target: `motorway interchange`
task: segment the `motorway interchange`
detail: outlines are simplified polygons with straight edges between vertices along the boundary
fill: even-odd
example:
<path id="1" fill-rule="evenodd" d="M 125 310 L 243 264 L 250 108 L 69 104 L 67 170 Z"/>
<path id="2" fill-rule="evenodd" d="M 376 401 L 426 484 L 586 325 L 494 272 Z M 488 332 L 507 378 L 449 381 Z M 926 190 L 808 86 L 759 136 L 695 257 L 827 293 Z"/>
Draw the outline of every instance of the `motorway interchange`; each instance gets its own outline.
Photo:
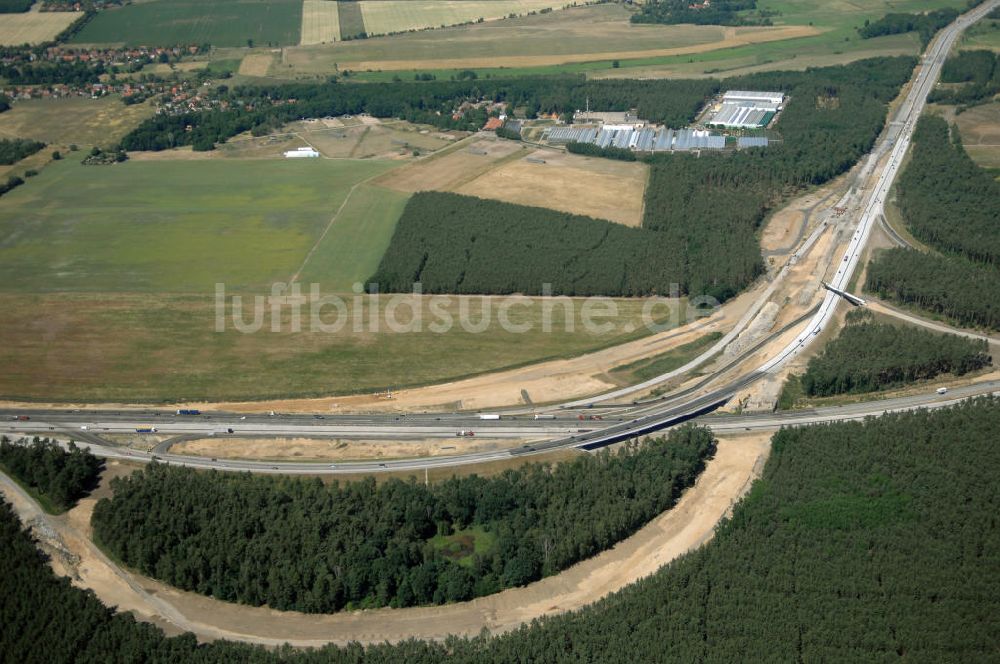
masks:
<path id="1" fill-rule="evenodd" d="M 627 399 L 692 371 L 714 357 L 744 329 L 773 293 L 792 265 L 809 250 L 829 227 L 820 224 L 805 240 L 737 325 L 710 349 L 681 368 L 636 385 L 600 395 L 528 411 L 521 409 L 499 413 L 500 419 L 485 420 L 469 413 L 435 413 L 411 415 L 237 415 L 220 412 L 181 416 L 170 411 L 30 410 L 0 410 L 0 431 L 16 435 L 41 434 L 61 438 L 72 437 L 105 457 L 127 457 L 140 461 L 161 460 L 178 465 L 240 471 L 321 474 L 400 471 L 473 464 L 514 456 L 539 454 L 562 448 L 595 449 L 651 433 L 694 418 L 720 432 L 772 430 L 787 425 L 860 418 L 897 410 L 947 405 L 963 398 L 1000 392 L 1000 382 L 986 382 L 955 389 L 943 395 L 934 391 L 912 397 L 790 413 L 746 416 L 709 415 L 741 390 L 779 371 L 813 344 L 834 319 L 853 276 L 864 253 L 874 226 L 883 220 L 884 203 L 911 141 L 911 136 L 948 53 L 962 31 L 1000 4 L 1000 0 L 993 0 L 976 7 L 942 30 L 928 47 L 904 98 L 864 163 L 859 178 L 878 177 L 865 195 L 846 252 L 834 255 L 836 272 L 823 284 L 828 288 L 820 305 L 792 322 L 801 331 L 758 367 L 730 377 L 727 372 L 769 342 L 788 332 L 787 325 L 693 387 L 645 401 Z M 471 430 L 479 437 L 545 439 L 511 449 L 410 460 L 329 464 L 220 460 L 124 449 L 108 444 L 101 434 L 120 434 L 155 428 L 157 433 L 183 437 L 205 436 L 407 438 L 451 437 Z"/>

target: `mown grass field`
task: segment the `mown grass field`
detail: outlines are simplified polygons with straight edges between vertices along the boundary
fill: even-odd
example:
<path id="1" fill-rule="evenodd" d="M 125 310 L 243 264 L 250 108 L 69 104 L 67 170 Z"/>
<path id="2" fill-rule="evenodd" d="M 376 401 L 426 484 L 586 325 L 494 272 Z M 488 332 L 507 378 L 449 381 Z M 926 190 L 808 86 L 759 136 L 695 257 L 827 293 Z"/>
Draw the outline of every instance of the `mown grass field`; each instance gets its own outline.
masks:
<path id="1" fill-rule="evenodd" d="M 726 29 L 715 26 L 658 26 L 629 24 L 629 11 L 619 4 L 576 8 L 544 15 L 514 19 L 491 25 L 458 26 L 444 30 L 347 44 L 338 53 L 306 50 L 289 55 L 289 61 L 308 72 L 336 62 L 342 67 L 358 69 L 357 76 L 364 80 L 389 80 L 400 72 L 379 66 L 426 71 L 444 79 L 464 68 L 474 69 L 480 76 L 505 76 L 575 72 L 602 77 L 690 77 L 733 74 L 762 69 L 798 69 L 844 63 L 867 57 L 918 53 L 919 41 L 915 34 L 894 35 L 862 41 L 855 29 L 890 12 L 924 11 L 941 7 L 965 7 L 963 0 L 841 0 L 823 4 L 809 0 L 762 0 L 759 7 L 780 12 L 773 20 L 776 28 L 790 31 L 777 40 L 759 28 Z M 445 52 L 435 48 L 432 40 L 446 36 L 451 47 Z M 685 47 L 683 54 L 659 55 L 654 50 Z M 434 65 L 444 57 L 465 60 L 463 64 Z M 567 55 L 590 54 L 584 61 L 566 62 Z M 396 64 L 410 58 L 411 65 Z"/>
<path id="2" fill-rule="evenodd" d="M 337 44 L 336 48 L 318 47 L 296 49 L 287 54 L 287 62 L 300 71 L 326 71 L 336 61 L 341 68 L 360 69 L 378 69 L 387 61 L 412 61 L 411 69 L 432 68 L 432 62 L 444 59 L 485 59 L 514 56 L 554 59 L 558 65 L 561 56 L 583 53 L 631 51 L 703 44 L 723 40 L 726 30 L 717 26 L 634 26 L 628 22 L 629 12 L 620 5 L 611 4 L 575 8 L 539 15 L 510 19 L 499 22 L 470 25 Z"/>
<path id="3" fill-rule="evenodd" d="M 965 32 L 961 44 L 961 48 L 966 49 L 983 49 L 1000 50 L 1000 19 L 985 19 L 972 26 Z"/>
<path id="4" fill-rule="evenodd" d="M 297 270 L 353 184 L 388 169 L 386 162 L 339 162 L 326 160 L 182 161 L 129 162 L 112 166 L 82 166 L 73 158 L 49 165 L 39 176 L 0 199 L 0 289 L 8 291 L 154 291 L 210 293 L 216 282 L 226 282 L 231 289 L 256 288 L 287 279 Z"/>
<path id="5" fill-rule="evenodd" d="M 0 20 L 0 46 L 18 46 L 26 43 L 31 44 L 37 44 L 51 40 L 76 20 L 80 18 L 80 14 L 69 12 L 48 12 L 31 11 L 23 13 L 2 14 Z"/>
<path id="6" fill-rule="evenodd" d="M 302 0 L 214 0 L 207 2 L 200 0 L 151 0 L 125 6 L 121 8 L 102 11 L 72 39 L 70 43 L 85 44 L 124 43 L 130 45 L 165 45 L 209 43 L 214 46 L 246 46 L 249 39 L 257 46 L 273 45 L 278 46 L 299 44 L 303 6 Z"/>
<path id="7" fill-rule="evenodd" d="M 448 333 L 434 333 L 427 325 L 434 320 L 426 297 L 423 301 L 424 326 L 421 332 L 397 333 L 385 330 L 353 332 L 356 319 L 350 310 L 340 331 L 310 330 L 307 309 L 301 333 L 291 333 L 287 312 L 279 332 L 272 332 L 268 313 L 261 331 L 248 335 L 234 329 L 230 306 L 225 331 L 217 333 L 213 294 L 185 295 L 149 293 L 57 293 L 29 294 L 0 292 L 0 304 L 5 312 L 0 323 L 0 398 L 58 401 L 147 401 L 253 399 L 372 392 L 433 383 L 553 358 L 572 356 L 639 337 L 642 331 L 627 331 L 629 324 L 641 330 L 641 301 L 616 300 L 619 312 L 613 329 L 602 333 L 583 330 L 578 311 L 573 332 L 564 329 L 562 308 L 554 308 L 552 333 L 542 332 L 540 299 L 530 298 L 531 306 L 512 307 L 510 319 L 514 324 L 529 322 L 533 330 L 522 334 L 504 331 L 499 324 L 498 301 L 476 297 L 450 298 L 443 308 L 457 323 Z M 465 306 L 473 322 L 478 322 L 485 301 L 490 301 L 490 324 L 486 332 L 467 331 L 457 324 L 460 308 Z M 333 325 L 337 314 L 330 306 L 321 313 L 323 322 Z M 248 322 L 254 317 L 252 300 L 242 317 Z M 379 306 L 383 311 L 390 300 L 383 295 Z M 399 320 L 407 320 L 406 310 L 398 309 Z M 353 308 L 350 296 L 344 301 Z"/>
<path id="8" fill-rule="evenodd" d="M 361 283 L 375 273 L 381 258 L 389 244 L 397 222 L 410 195 L 372 185 L 360 184 L 351 194 L 313 255 L 305 265 L 299 279 L 303 284 L 320 283 L 331 289 L 346 292 L 356 283 Z"/>
<path id="9" fill-rule="evenodd" d="M 150 102 L 126 106 L 116 96 L 95 99 L 75 97 L 60 99 L 19 100 L 9 111 L 0 114 L 0 138 L 30 138 L 51 144 L 66 145 L 75 143 L 81 146 L 99 145 L 103 147 L 109 147 L 115 144 L 129 131 L 155 112 Z"/>

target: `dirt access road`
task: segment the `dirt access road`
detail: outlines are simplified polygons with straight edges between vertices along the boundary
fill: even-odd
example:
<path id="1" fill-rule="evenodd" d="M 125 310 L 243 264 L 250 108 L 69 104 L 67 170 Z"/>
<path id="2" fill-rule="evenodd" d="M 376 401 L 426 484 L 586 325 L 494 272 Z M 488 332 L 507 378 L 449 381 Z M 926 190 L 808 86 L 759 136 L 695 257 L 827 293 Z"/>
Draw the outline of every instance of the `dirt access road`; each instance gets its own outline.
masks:
<path id="1" fill-rule="evenodd" d="M 693 487 L 686 491 L 674 509 L 662 514 L 614 548 L 545 580 L 472 601 L 438 607 L 372 610 L 328 615 L 311 615 L 235 605 L 184 592 L 116 567 L 91 543 L 89 523 L 95 502 L 108 491 L 106 477 L 98 491 L 64 516 L 47 515 L 10 480 L 0 473 L 0 488 L 24 521 L 41 520 L 78 560 L 71 575 L 76 586 L 92 589 L 105 604 L 134 612 L 138 618 L 168 626 L 169 631 L 191 631 L 203 639 L 230 639 L 266 645 L 317 646 L 328 643 L 401 641 L 410 638 L 439 639 L 451 634 L 474 636 L 484 628 L 496 633 L 510 630 L 537 617 L 562 613 L 583 607 L 650 574 L 681 555 L 709 541 L 716 525 L 760 474 L 770 449 L 769 434 L 721 439 L 717 452 Z M 110 476 L 131 471 L 125 464 L 111 464 L 106 474 Z M 53 564 L 58 573 L 66 573 L 64 567 Z"/>

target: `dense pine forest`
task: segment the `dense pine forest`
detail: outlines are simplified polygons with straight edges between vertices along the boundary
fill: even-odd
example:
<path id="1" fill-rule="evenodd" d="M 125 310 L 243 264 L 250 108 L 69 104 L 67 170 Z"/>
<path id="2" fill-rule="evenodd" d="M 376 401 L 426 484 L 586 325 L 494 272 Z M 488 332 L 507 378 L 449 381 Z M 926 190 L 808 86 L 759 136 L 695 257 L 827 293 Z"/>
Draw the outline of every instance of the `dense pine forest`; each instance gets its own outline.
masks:
<path id="1" fill-rule="evenodd" d="M 866 288 L 877 295 L 946 316 L 964 325 L 1000 328 L 1000 184 L 971 160 L 962 147 L 956 130 L 951 136 L 947 123 L 938 116 L 921 118 L 914 135 L 913 154 L 898 183 L 898 204 L 904 218 L 915 237 L 941 251 L 943 255 L 930 255 L 907 249 L 894 249 L 879 253 L 867 271 Z"/>
<path id="2" fill-rule="evenodd" d="M 939 116 L 926 116 L 919 121 L 913 137 L 915 145 L 910 160 L 897 182 L 898 205 L 909 229 L 916 238 L 947 253 L 961 255 L 976 263 L 1000 267 L 1000 183 L 971 159 L 962 147 L 957 130 L 951 136 L 947 122 Z"/>
<path id="3" fill-rule="evenodd" d="M 320 481 L 210 472 L 153 465 L 129 478 L 113 480 L 114 498 L 100 500 L 93 514 L 94 538 L 128 565 L 175 586 L 235 602 L 308 612 L 333 612 L 347 607 L 406 606 L 462 601 L 549 576 L 614 545 L 676 502 L 683 490 L 693 483 L 716 448 L 709 430 L 686 425 L 667 436 L 617 451 L 586 455 L 553 467 L 534 463 L 489 479 L 475 476 L 451 479 L 436 485 L 391 480 L 377 487 L 374 480 L 325 487 Z"/>
<path id="4" fill-rule="evenodd" d="M 870 312 L 859 309 L 848 314 L 847 325 L 834 340 L 827 344 L 819 355 L 811 359 L 800 381 L 805 393 L 811 396 L 827 396 L 839 394 L 870 392 L 887 389 L 948 373 L 960 375 L 991 365 L 986 342 L 953 335 L 942 335 L 918 328 L 875 322 Z"/>
<path id="5" fill-rule="evenodd" d="M 961 258 L 940 256 L 902 248 L 893 248 L 880 253 L 868 266 L 865 289 L 888 300 L 911 305 L 936 315 L 940 315 L 967 327 L 981 327 L 1000 330 L 1000 269 L 979 266 Z"/>
<path id="6" fill-rule="evenodd" d="M 0 438 L 0 469 L 9 474 L 40 497 L 44 506 L 50 511 L 61 512 L 70 508 L 82 497 L 96 486 L 103 462 L 88 450 L 79 448 L 71 442 L 66 450 L 57 444 L 46 439 L 12 441 L 6 437 Z"/>
<path id="7" fill-rule="evenodd" d="M 489 293 L 539 293 L 544 283 L 553 284 L 553 294 L 630 296 L 669 292 L 672 283 L 684 294 L 707 294 L 724 301 L 750 284 L 763 270 L 755 231 L 767 212 L 804 186 L 820 184 L 848 170 L 873 144 L 883 126 L 887 105 L 910 75 L 914 62 L 911 58 L 884 58 L 801 72 L 769 72 L 726 81 L 726 86 L 738 89 L 776 89 L 786 91 L 792 96 L 779 124 L 783 139 L 781 145 L 731 154 L 665 154 L 652 157 L 642 231 L 552 211 L 445 194 L 417 194 L 406 207 L 388 249 L 371 280 L 387 291 L 409 291 L 415 279 L 423 282 L 424 292 Z"/>
<path id="8" fill-rule="evenodd" d="M 544 619 L 498 638 L 451 639 L 446 643 L 407 642 L 399 645 L 275 652 L 227 642 L 198 645 L 193 635 L 167 639 L 157 629 L 106 609 L 92 596 L 53 576 L 7 506 L 0 510 L 0 652 L 17 662 L 222 662 L 328 664 L 452 662 L 473 664 L 692 661 L 992 661 L 996 654 L 996 636 L 1000 631 L 1000 496 L 995 489 L 1000 463 L 995 431 L 1000 415 L 1000 399 L 983 399 L 947 409 L 887 415 L 877 419 L 783 430 L 776 435 L 764 474 L 710 543 L 632 586 L 574 614 Z"/>
<path id="9" fill-rule="evenodd" d="M 548 209 L 523 206 L 449 193 L 425 192 L 415 194 L 408 203 L 377 271 L 369 280 L 385 291 L 409 291 L 415 282 L 420 282 L 425 293 L 510 293 L 541 294 L 546 283 L 556 294 L 639 296 L 655 293 L 668 294 L 671 284 L 685 284 L 684 246 L 667 233 L 658 233 Z"/>

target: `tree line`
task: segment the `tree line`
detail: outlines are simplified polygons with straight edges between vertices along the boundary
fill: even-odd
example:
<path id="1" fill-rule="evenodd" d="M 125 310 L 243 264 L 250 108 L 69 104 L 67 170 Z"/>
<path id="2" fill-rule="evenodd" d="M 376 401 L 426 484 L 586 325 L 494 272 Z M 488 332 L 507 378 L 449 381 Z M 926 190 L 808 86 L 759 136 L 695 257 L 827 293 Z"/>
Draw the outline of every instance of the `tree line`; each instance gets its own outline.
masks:
<path id="1" fill-rule="evenodd" d="M 0 0 L 0 14 L 13 13 L 20 13 L 27 12 L 34 3 L 34 0 Z"/>
<path id="2" fill-rule="evenodd" d="M 943 253 L 939 255 L 898 248 L 882 252 L 872 261 L 867 272 L 866 289 L 880 296 L 946 316 L 964 325 L 1000 328 L 1000 184 L 971 160 L 962 147 L 957 130 L 950 136 L 948 124 L 941 118 L 932 116 L 921 119 L 914 133 L 913 157 L 900 176 L 897 200 L 902 214 L 915 237 Z"/>
<path id="3" fill-rule="evenodd" d="M 756 0 L 714 0 L 710 2 L 694 3 L 689 0 L 650 0 L 641 5 L 640 11 L 630 17 L 631 22 L 643 24 L 683 24 L 736 26 L 759 25 L 772 25 L 767 13 L 757 16 L 738 13 L 756 9 L 757 5 Z"/>
<path id="4" fill-rule="evenodd" d="M 992 488 L 1000 471 L 1000 451 L 994 439 L 1000 401 L 986 398 L 945 409 L 892 414 L 863 421 L 784 429 L 775 435 L 763 475 L 705 545 L 617 593 L 573 613 L 541 619 L 503 636 L 429 642 L 410 640 L 400 644 L 272 650 L 224 641 L 199 644 L 192 634 L 167 639 L 159 629 L 102 606 L 92 593 L 74 588 L 66 578 L 56 578 L 6 503 L 0 510 L 0 650 L 12 661 L 57 663 L 176 662 L 272 664 L 372 664 L 441 662 L 469 664 L 690 661 L 889 661 L 903 657 L 916 661 L 989 661 L 995 657 L 995 617 L 1000 614 L 1000 580 L 995 572 L 1000 546 L 997 493 Z"/>
<path id="5" fill-rule="evenodd" d="M 64 511 L 69 509 L 81 498 L 96 486 L 103 462 L 88 450 L 79 448 L 72 441 L 66 450 L 55 442 L 37 438 L 32 440 L 22 439 L 13 441 L 5 436 L 0 439 L 0 467 L 23 484 L 41 496 L 54 511 Z"/>
<path id="6" fill-rule="evenodd" d="M 686 425 L 661 438 L 577 458 L 554 466 L 533 463 L 488 479 L 477 476 L 454 478 L 432 486 L 393 479 L 377 486 L 374 479 L 329 486 L 314 480 L 197 471 L 154 464 L 137 474 L 113 480 L 114 498 L 99 501 L 93 515 L 94 538 L 127 565 L 172 585 L 229 601 L 306 612 L 332 612 L 347 608 L 436 604 L 467 600 L 551 575 L 614 545 L 676 502 L 684 489 L 692 485 L 716 447 L 710 430 Z M 476 537 L 485 537 L 486 547 L 474 547 Z"/>
<path id="7" fill-rule="evenodd" d="M 937 334 L 923 329 L 876 322 L 869 311 L 860 309 L 849 312 L 846 326 L 835 339 L 825 346 L 821 353 L 810 360 L 801 381 L 805 393 L 811 396 L 829 396 L 839 394 L 872 392 L 891 388 L 949 373 L 959 376 L 990 365 L 991 361 L 986 341 L 947 334 Z"/>
<path id="8" fill-rule="evenodd" d="M 21 139 L 0 139 L 0 165 L 10 165 L 15 163 L 26 157 L 35 153 L 45 147 L 45 143 L 27 139 Z"/>
<path id="9" fill-rule="evenodd" d="M 44 61 L 42 62 L 15 62 L 7 64 L 0 63 L 0 78 L 5 79 L 10 85 L 49 85 L 53 84 L 82 85 L 99 83 L 102 75 L 108 72 L 101 62 L 94 65 L 77 61 L 70 62 L 56 61 Z"/>
<path id="10" fill-rule="evenodd" d="M 864 26 L 858 29 L 858 33 L 863 39 L 867 39 L 890 35 L 917 32 L 921 41 L 922 47 L 926 47 L 936 32 L 955 20 L 961 14 L 958 10 L 951 8 L 944 8 L 922 13 L 889 13 L 873 22 L 866 19 Z M 983 2 L 974 0 L 968 4 L 972 7 Z"/>
<path id="11" fill-rule="evenodd" d="M 334 79 L 326 83 L 303 83 L 262 86 L 236 86 L 220 96 L 228 108 L 180 114 L 159 114 L 146 120 L 124 137 L 122 143 L 126 150 L 161 150 L 186 145 L 205 151 L 243 131 L 266 133 L 290 121 L 325 116 L 368 114 L 382 118 L 394 117 L 447 129 L 476 131 L 484 124 L 486 117 L 484 109 L 467 109 L 456 117 L 455 113 L 464 103 L 505 102 L 510 106 L 523 109 L 529 119 L 544 114 L 566 114 L 585 107 L 588 100 L 591 106 L 613 111 L 625 111 L 636 107 L 641 117 L 674 127 L 686 126 L 709 97 L 718 90 L 719 82 L 712 80 L 665 81 L 611 80 L 587 80 L 583 75 L 561 75 L 445 81 L 405 81 L 386 83 L 350 83 Z"/>

